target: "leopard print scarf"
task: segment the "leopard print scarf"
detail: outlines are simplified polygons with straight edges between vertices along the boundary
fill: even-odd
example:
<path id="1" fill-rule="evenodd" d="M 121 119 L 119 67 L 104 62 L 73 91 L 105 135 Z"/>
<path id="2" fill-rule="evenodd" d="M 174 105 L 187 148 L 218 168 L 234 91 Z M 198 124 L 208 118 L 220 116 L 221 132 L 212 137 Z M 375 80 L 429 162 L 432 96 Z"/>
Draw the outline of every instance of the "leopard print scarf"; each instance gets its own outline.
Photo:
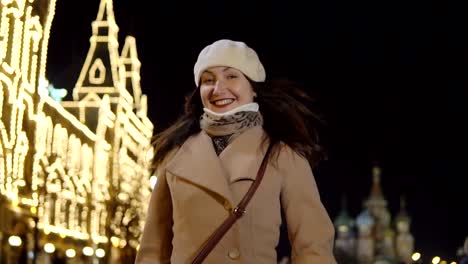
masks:
<path id="1" fill-rule="evenodd" d="M 200 128 L 203 130 L 212 138 L 215 150 L 218 156 L 223 151 L 225 147 L 244 131 L 252 127 L 263 125 L 263 118 L 259 111 L 253 111 L 238 109 L 241 111 L 235 111 L 226 115 L 215 115 L 211 112 L 206 110 L 200 119 Z"/>

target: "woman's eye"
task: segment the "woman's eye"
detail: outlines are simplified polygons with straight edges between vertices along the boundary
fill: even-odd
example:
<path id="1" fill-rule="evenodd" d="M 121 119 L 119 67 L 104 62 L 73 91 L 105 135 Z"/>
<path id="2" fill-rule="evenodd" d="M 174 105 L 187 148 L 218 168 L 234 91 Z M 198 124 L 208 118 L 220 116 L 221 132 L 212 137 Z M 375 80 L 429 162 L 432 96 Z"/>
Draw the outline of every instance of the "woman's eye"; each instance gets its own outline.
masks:
<path id="1" fill-rule="evenodd" d="M 229 78 L 227 79 L 232 79 L 237 78 L 237 75 L 231 74 L 227 76 Z"/>
<path id="2" fill-rule="evenodd" d="M 212 83 L 213 81 L 213 79 L 206 79 L 202 80 L 202 83 L 207 84 L 208 83 Z"/>

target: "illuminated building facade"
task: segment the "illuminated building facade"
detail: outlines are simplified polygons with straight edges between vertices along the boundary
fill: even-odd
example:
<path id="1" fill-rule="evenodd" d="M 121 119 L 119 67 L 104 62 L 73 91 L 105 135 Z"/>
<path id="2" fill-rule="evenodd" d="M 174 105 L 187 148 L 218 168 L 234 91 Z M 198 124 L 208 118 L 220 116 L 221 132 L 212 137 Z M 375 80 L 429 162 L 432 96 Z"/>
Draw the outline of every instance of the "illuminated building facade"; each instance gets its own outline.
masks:
<path id="1" fill-rule="evenodd" d="M 67 90 L 56 89 L 45 79 L 49 34 L 55 11 L 55 0 L 1 0 L 0 5 L 0 249 L 0 263 L 52 263 L 54 257 L 65 256 L 72 263 L 132 263 L 136 251 L 145 216 L 148 198 L 151 192 L 149 162 L 152 155 L 151 139 L 154 126 L 147 116 L 147 97 L 142 93 L 140 85 L 140 63 L 138 59 L 135 39 L 128 35 L 120 52 L 117 35 L 118 30 L 113 11 L 112 0 L 101 0 L 96 20 L 92 24 L 92 33 L 88 54 L 73 91 L 73 101 L 62 101 Z"/>

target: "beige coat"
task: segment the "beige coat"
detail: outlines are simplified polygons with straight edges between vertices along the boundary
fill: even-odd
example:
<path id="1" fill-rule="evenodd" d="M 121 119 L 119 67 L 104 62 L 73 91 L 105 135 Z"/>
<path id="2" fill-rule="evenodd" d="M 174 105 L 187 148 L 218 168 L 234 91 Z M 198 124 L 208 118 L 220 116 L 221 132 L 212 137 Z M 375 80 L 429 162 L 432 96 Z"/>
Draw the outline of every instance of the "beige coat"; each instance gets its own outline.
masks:
<path id="1" fill-rule="evenodd" d="M 190 263 L 199 248 L 208 237 L 224 220 L 245 194 L 255 177 L 266 149 L 259 146 L 264 132 L 261 127 L 255 127 L 246 131 L 235 139 L 218 157 L 215 153 L 211 138 L 203 131 L 187 140 L 181 147 L 167 162 L 159 173 L 157 183 L 150 200 L 148 215 L 136 260 L 137 264 L 158 264 L 162 263 L 183 264 Z M 246 209 L 246 213 L 228 232 L 203 262 L 209 264 L 237 263 L 250 264 L 277 264 L 275 247 L 277 246 L 281 221 L 281 205 L 285 213 L 292 250 L 292 261 L 296 264 L 329 264 L 336 263 L 332 253 L 334 229 L 329 217 L 320 200 L 319 193 L 309 163 L 286 146 L 280 154 L 277 166 L 269 164 L 266 170 L 264 178 Z"/>

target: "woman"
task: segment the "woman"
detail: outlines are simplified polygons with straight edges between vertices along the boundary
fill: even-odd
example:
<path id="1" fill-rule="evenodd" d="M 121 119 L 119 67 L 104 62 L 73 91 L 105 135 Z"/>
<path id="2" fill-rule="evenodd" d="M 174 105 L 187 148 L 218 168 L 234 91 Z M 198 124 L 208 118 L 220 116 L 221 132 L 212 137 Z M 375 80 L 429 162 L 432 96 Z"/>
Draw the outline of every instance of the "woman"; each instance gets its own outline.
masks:
<path id="1" fill-rule="evenodd" d="M 334 230 L 328 215 L 321 202 L 311 167 L 320 159 L 320 149 L 317 144 L 315 130 L 309 125 L 314 116 L 306 107 L 307 95 L 285 82 L 265 82 L 266 76 L 264 68 L 255 51 L 242 42 L 222 39 L 202 49 L 194 68 L 195 81 L 197 88 L 187 99 L 184 115 L 172 126 L 158 135 L 154 143 L 155 149 L 154 164 L 157 171 L 158 181 L 152 195 L 136 263 L 169 263 L 178 264 L 191 263 L 204 242 L 229 215 L 245 194 L 254 180 L 268 145 L 273 144 L 272 153 L 262 181 L 246 209 L 246 214 L 234 224 L 202 263 L 234 263 L 271 264 L 277 261 L 275 248 L 278 243 L 282 211 L 285 216 L 292 250 L 291 255 L 293 264 L 336 263 L 332 253 Z"/>

